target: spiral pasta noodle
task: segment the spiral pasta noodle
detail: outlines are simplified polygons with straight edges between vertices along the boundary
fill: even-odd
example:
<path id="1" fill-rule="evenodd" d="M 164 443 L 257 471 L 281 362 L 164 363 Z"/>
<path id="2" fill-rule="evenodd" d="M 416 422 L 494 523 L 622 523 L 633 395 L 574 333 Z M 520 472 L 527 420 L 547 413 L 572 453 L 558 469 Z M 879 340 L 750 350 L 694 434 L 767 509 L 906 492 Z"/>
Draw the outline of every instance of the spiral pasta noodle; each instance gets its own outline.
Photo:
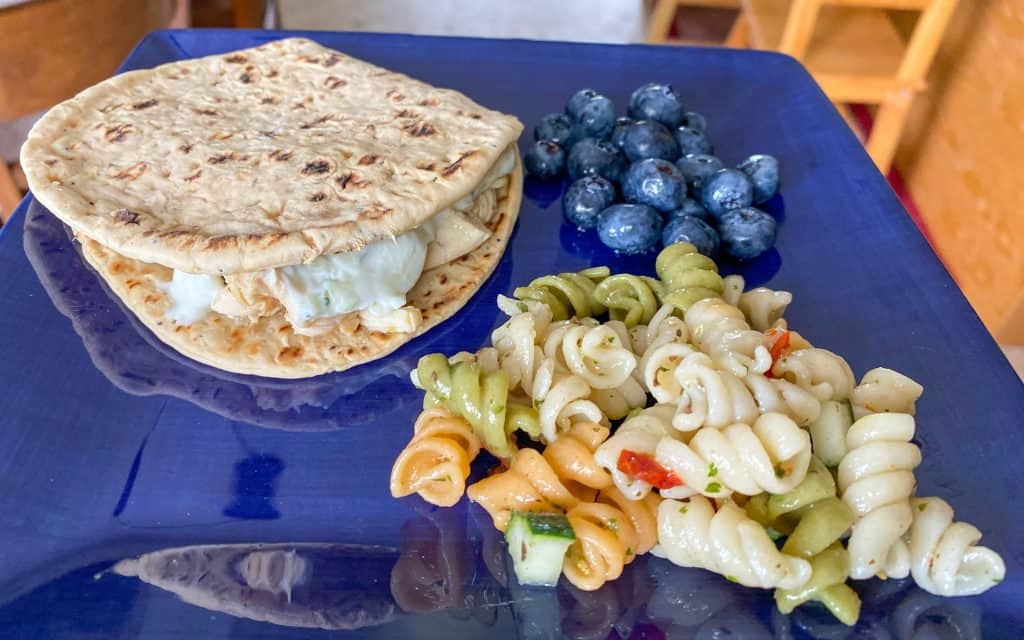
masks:
<path id="1" fill-rule="evenodd" d="M 725 501 L 716 509 L 712 502 L 703 496 L 696 495 L 682 501 L 666 499 L 660 503 L 658 511 L 659 542 L 651 552 L 679 566 L 702 568 L 727 577 L 731 580 L 750 587 L 795 589 L 807 583 L 811 576 L 811 566 L 807 560 L 785 554 L 779 551 L 762 526 L 748 517 L 744 511 L 731 501 Z"/>
<path id="2" fill-rule="evenodd" d="M 750 373 L 743 378 L 743 382 L 751 394 L 761 413 L 773 412 L 785 414 L 796 422 L 800 426 L 806 426 L 818 418 L 821 412 L 821 403 L 812 393 L 785 379 L 772 379 L 756 373 Z"/>
<path id="3" fill-rule="evenodd" d="M 763 373 L 772 367 L 772 357 L 765 343 L 764 334 L 751 329 L 742 312 L 738 309 L 717 298 L 707 298 L 694 303 L 685 313 L 685 320 L 695 344 L 704 352 L 720 367 L 738 377 L 743 377 L 749 372 Z"/>
<path id="4" fill-rule="evenodd" d="M 851 392 L 850 400 L 857 418 L 870 413 L 894 412 L 915 415 L 915 402 L 923 395 L 923 388 L 919 383 L 900 373 L 883 367 L 878 367 L 865 373 L 860 382 Z"/>
<path id="5" fill-rule="evenodd" d="M 791 490 L 803 481 L 807 473 L 811 456 L 811 443 L 809 435 L 783 414 L 768 413 L 761 416 L 750 425 L 738 422 L 720 429 L 706 428 L 698 430 L 687 443 L 671 437 L 662 438 L 656 448 L 655 458 L 657 462 L 680 478 L 690 491 L 714 498 L 725 498 L 733 492 L 749 496 L 765 492 L 780 494 Z"/>
<path id="6" fill-rule="evenodd" d="M 807 559 L 812 565 L 812 577 L 806 584 L 795 589 L 778 589 L 775 594 L 776 605 L 785 614 L 806 602 L 816 600 L 825 605 L 837 619 L 848 625 L 854 624 L 859 616 L 860 602 L 856 593 L 846 585 L 849 574 L 849 555 L 840 540 L 854 522 L 854 515 L 848 506 L 837 498 L 836 484 L 830 472 L 820 460 L 812 458 L 810 468 L 804 480 L 788 493 L 775 495 L 761 494 L 748 501 L 746 509 L 753 519 L 788 536 L 782 548 L 783 553 Z"/>
<path id="7" fill-rule="evenodd" d="M 645 380 L 651 393 L 659 403 L 676 403 L 677 408 L 671 424 L 679 431 L 689 432 L 702 427 L 721 428 L 736 422 L 752 423 L 758 415 L 758 409 L 749 391 L 739 379 L 727 371 L 716 369 L 711 359 L 704 353 L 697 352 L 684 356 L 672 372 L 670 377 L 661 375 L 657 370 L 651 377 L 651 362 L 645 372 Z"/>
<path id="8" fill-rule="evenodd" d="M 608 310 L 610 319 L 623 322 L 627 328 L 648 323 L 659 308 L 658 298 L 649 281 L 631 274 L 618 274 L 607 277 L 596 286 L 593 292 L 594 298 Z"/>
<path id="9" fill-rule="evenodd" d="M 496 474 L 470 485 L 466 492 L 471 501 L 478 503 L 489 513 L 497 530 L 506 531 L 512 511 L 566 512 L 583 500 L 592 498 L 594 489 L 600 489 L 611 485 L 611 477 L 594 461 L 593 450 L 608 437 L 608 428 L 594 423 L 578 423 L 559 440 L 560 444 L 549 445 L 542 454 L 532 449 L 524 449 L 517 451 L 508 470 Z M 568 439 L 575 442 L 560 442 Z"/>
<path id="10" fill-rule="evenodd" d="M 393 466 L 390 479 L 390 490 L 393 497 L 402 497 L 417 493 L 427 502 L 444 507 L 453 506 L 460 500 L 465 490 L 465 482 L 470 472 L 470 464 L 477 456 L 481 447 L 480 440 L 465 420 L 452 416 L 443 409 L 436 408 L 423 411 L 414 423 L 414 436 L 397 458 Z"/>
<path id="11" fill-rule="evenodd" d="M 914 418 L 907 414 L 886 413 L 868 415 L 856 421 L 847 432 L 848 451 L 838 467 L 838 484 L 843 501 L 854 511 L 856 518 L 848 544 L 851 560 L 851 578 L 866 579 L 878 574 L 898 578 L 906 577 L 910 569 L 909 551 L 902 538 L 912 524 L 913 517 L 910 501 L 916 482 L 913 471 L 921 462 L 920 449 L 911 442 L 915 427 Z"/>
<path id="12" fill-rule="evenodd" d="M 772 367 L 772 373 L 777 378 L 785 379 L 807 390 L 820 400 L 841 400 L 850 398 L 854 385 L 854 376 L 845 359 L 826 349 L 814 347 L 792 351 L 777 360 Z"/>
<path id="13" fill-rule="evenodd" d="M 439 403 L 452 413 L 465 419 L 481 439 L 486 449 L 496 456 L 506 458 L 512 454 L 512 445 L 508 436 L 519 427 L 527 431 L 537 430 L 538 415 L 533 408 L 509 404 L 508 377 L 503 371 L 483 371 L 479 363 L 472 361 L 463 361 L 450 364 L 447 358 L 441 354 L 430 354 L 420 359 L 417 368 L 416 382 L 426 391 L 425 405 L 430 406 Z"/>
<path id="14" fill-rule="evenodd" d="M 664 286 L 665 292 L 662 298 L 662 302 L 684 312 L 697 301 L 708 298 L 718 298 L 723 294 L 724 283 L 713 260 L 699 253 L 693 244 L 682 242 L 666 246 L 657 256 L 655 266 L 657 274 Z"/>
<path id="15" fill-rule="evenodd" d="M 597 284 L 609 276 L 610 270 L 606 267 L 593 267 L 574 273 L 570 272 L 536 278 L 526 286 L 516 288 L 513 293 L 514 297 L 522 301 L 536 301 L 548 307 L 554 320 L 564 320 L 574 317 L 587 317 L 600 316 L 606 312 L 606 308 L 595 298 L 594 293 Z"/>
<path id="16" fill-rule="evenodd" d="M 912 576 L 918 586 L 932 594 L 944 596 L 956 596 L 975 595 L 985 591 L 1005 578 L 1005 565 L 999 554 L 986 547 L 976 545 L 983 535 L 975 526 L 961 522 L 953 522 L 954 511 L 943 499 L 933 497 L 916 498 L 911 501 L 913 520 L 909 535 L 909 546 Z"/>
<path id="17" fill-rule="evenodd" d="M 656 452 L 658 443 L 664 438 L 672 436 L 671 419 L 675 409 L 670 405 L 656 405 L 641 412 L 623 422 L 611 437 L 599 446 L 594 453 L 595 461 L 610 472 L 613 482 L 621 494 L 634 501 L 642 500 L 651 493 L 652 485 L 641 479 L 628 475 L 618 469 L 618 460 L 624 450 L 644 454 L 653 458 Z M 673 497 L 670 490 L 663 490 L 662 494 L 668 497 Z"/>
<path id="18" fill-rule="evenodd" d="M 570 547 L 563 562 L 563 574 L 574 586 L 585 591 L 595 591 L 608 581 L 616 579 L 622 574 L 623 568 L 639 554 L 644 553 L 652 547 L 656 538 L 656 520 L 655 511 L 658 499 L 652 495 L 643 501 L 629 505 L 627 500 L 613 488 L 602 492 L 598 502 L 581 502 L 565 513 L 577 539 Z M 624 511 L 623 505 L 630 510 Z"/>

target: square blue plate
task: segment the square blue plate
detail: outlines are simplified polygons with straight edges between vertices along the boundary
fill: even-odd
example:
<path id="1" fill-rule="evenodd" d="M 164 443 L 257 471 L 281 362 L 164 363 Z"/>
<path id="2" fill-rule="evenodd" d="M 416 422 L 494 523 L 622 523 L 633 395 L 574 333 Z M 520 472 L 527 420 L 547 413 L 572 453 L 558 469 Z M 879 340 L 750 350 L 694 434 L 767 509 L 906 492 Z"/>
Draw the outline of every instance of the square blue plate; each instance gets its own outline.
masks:
<path id="1" fill-rule="evenodd" d="M 419 354 L 478 348 L 498 319 L 493 298 L 538 275 L 606 263 L 614 269 L 651 273 L 651 257 L 620 259 L 601 248 L 594 237 L 562 226 L 559 199 L 563 186 L 528 183 L 517 232 L 497 271 L 465 309 L 436 330 L 377 363 L 307 381 L 278 381 L 226 374 L 179 357 L 142 328 L 83 263 L 65 228 L 29 197 L 0 235 L 0 341 L 0 638 L 306 637 L 324 634 L 301 625 L 347 628 L 354 637 L 542 637 L 661 638 L 732 632 L 743 638 L 847 637 L 811 606 L 788 618 L 773 613 L 770 594 L 740 589 L 704 572 L 678 569 L 652 557 L 630 565 L 623 579 L 589 595 L 564 585 L 548 592 L 509 587 L 497 536 L 474 509 L 432 510 L 414 500 L 394 501 L 387 492 L 390 464 L 407 439 L 421 398 L 406 379 Z M 906 373 L 926 386 L 917 414 L 924 461 L 918 472 L 920 494 L 945 496 L 1006 560 L 1008 579 L 980 598 L 938 600 L 904 583 L 871 581 L 859 587 L 866 606 L 858 637 L 910 638 L 915 631 L 952 634 L 940 637 L 1024 638 L 1024 543 L 1017 533 L 1024 478 L 1018 456 L 1024 447 L 1022 386 L 991 338 L 848 129 L 804 70 L 789 57 L 755 52 L 352 34 L 308 33 L 326 45 L 441 86 L 457 88 L 485 105 L 514 114 L 529 126 L 581 87 L 594 87 L 624 107 L 633 88 L 652 80 L 672 82 L 710 122 L 710 136 L 728 165 L 752 153 L 772 153 L 782 161 L 784 186 L 769 208 L 781 221 L 777 250 L 740 270 L 749 280 L 794 292 L 789 322 L 812 341 L 846 356 L 858 374 L 881 364 Z M 127 70 L 247 47 L 291 34 L 235 31 L 173 31 L 150 34 L 125 62 Z M 105 571 L 120 559 L 185 544 L 216 546 L 119 566 L 119 573 L 142 575 L 161 587 Z M 288 543 L 260 548 L 241 546 L 254 543 Z"/>

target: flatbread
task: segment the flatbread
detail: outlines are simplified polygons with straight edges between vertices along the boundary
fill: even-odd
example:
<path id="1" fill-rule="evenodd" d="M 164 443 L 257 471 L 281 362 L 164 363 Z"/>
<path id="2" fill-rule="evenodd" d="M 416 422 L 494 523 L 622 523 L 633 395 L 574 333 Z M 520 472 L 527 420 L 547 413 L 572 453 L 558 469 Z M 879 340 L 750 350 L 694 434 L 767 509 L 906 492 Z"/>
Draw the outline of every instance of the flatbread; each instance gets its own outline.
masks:
<path id="1" fill-rule="evenodd" d="M 424 320 L 416 333 L 384 333 L 367 331 L 363 326 L 348 334 L 340 328 L 318 336 L 297 335 L 281 312 L 249 322 L 214 313 L 191 325 L 179 325 L 165 318 L 171 302 L 163 288 L 173 275 L 168 267 L 124 257 L 94 240 L 81 236 L 84 257 L 116 294 L 157 337 L 178 351 L 195 360 L 222 369 L 239 373 L 282 378 L 302 378 L 345 369 L 382 357 L 456 313 L 482 285 L 499 262 L 517 219 L 521 198 L 523 177 L 519 157 L 498 203 L 498 208 L 489 225 L 493 235 L 474 251 L 448 264 L 426 271 L 408 295 L 408 303 L 422 310 Z"/>
<path id="2" fill-rule="evenodd" d="M 118 75 L 53 108 L 32 128 L 20 158 L 33 195 L 74 230 L 126 257 L 194 273 L 227 274 L 309 262 L 321 255 L 349 251 L 411 229 L 470 193 L 523 128 L 517 118 L 484 108 L 457 91 L 441 89 L 336 52 L 304 38 L 290 38 L 242 51 L 179 62 Z"/>

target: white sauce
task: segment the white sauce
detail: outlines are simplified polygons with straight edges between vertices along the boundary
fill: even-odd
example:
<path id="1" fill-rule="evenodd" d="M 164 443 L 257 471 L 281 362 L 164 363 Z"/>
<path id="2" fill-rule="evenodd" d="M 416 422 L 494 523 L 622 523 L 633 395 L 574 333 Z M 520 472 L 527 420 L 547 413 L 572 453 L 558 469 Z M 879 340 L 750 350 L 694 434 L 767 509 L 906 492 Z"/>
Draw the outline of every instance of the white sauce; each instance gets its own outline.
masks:
<path id="1" fill-rule="evenodd" d="M 283 302 L 294 321 L 304 322 L 363 309 L 374 315 L 384 315 L 405 305 L 407 292 L 416 284 L 422 274 L 428 244 L 433 238 L 433 226 L 429 223 L 389 240 L 373 243 L 356 252 L 348 252 L 319 257 L 309 264 L 284 267 L 266 272 L 265 278 L 271 286 L 277 278 L 288 297 Z"/>
<path id="2" fill-rule="evenodd" d="M 167 317 L 179 324 L 188 325 L 198 321 L 205 317 L 210 310 L 210 306 L 214 299 L 225 286 L 222 277 L 202 274 L 191 274 L 175 270 L 171 281 L 166 285 L 165 289 L 171 301 L 171 306 L 167 313 Z"/>

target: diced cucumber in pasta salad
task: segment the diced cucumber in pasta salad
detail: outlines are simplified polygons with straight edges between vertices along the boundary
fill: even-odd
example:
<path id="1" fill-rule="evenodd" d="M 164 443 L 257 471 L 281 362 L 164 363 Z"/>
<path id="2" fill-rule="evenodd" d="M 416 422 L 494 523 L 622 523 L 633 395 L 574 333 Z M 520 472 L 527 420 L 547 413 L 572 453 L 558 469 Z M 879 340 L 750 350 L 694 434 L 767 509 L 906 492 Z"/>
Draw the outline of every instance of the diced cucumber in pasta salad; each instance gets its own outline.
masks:
<path id="1" fill-rule="evenodd" d="M 561 575 L 579 589 L 594 590 L 616 577 L 638 556 L 649 552 L 680 566 L 704 569 L 746 586 L 772 590 L 783 613 L 813 600 L 822 604 L 842 623 L 854 625 L 861 606 L 849 580 L 911 577 L 923 590 L 941 596 L 977 595 L 1002 581 L 1006 567 L 997 552 L 980 545 L 981 531 L 955 519 L 952 508 L 941 498 L 917 496 L 914 470 L 923 461 L 915 434 L 915 405 L 924 389 L 909 377 L 882 367 L 867 372 L 858 382 L 845 359 L 792 331 L 783 316 L 792 295 L 760 287 L 745 292 L 741 276 L 720 276 L 714 263 L 685 242 L 668 246 L 656 257 L 657 278 L 612 273 L 604 267 L 540 277 L 496 303 L 509 318 L 491 335 L 491 344 L 474 353 L 425 355 L 410 376 L 425 397 L 412 439 L 393 465 L 390 487 L 395 498 L 415 494 L 436 505 L 453 506 L 465 495 L 483 508 L 509 542 L 521 583 L 551 585 Z M 485 449 L 500 461 L 490 475 L 466 487 L 472 461 Z"/>

